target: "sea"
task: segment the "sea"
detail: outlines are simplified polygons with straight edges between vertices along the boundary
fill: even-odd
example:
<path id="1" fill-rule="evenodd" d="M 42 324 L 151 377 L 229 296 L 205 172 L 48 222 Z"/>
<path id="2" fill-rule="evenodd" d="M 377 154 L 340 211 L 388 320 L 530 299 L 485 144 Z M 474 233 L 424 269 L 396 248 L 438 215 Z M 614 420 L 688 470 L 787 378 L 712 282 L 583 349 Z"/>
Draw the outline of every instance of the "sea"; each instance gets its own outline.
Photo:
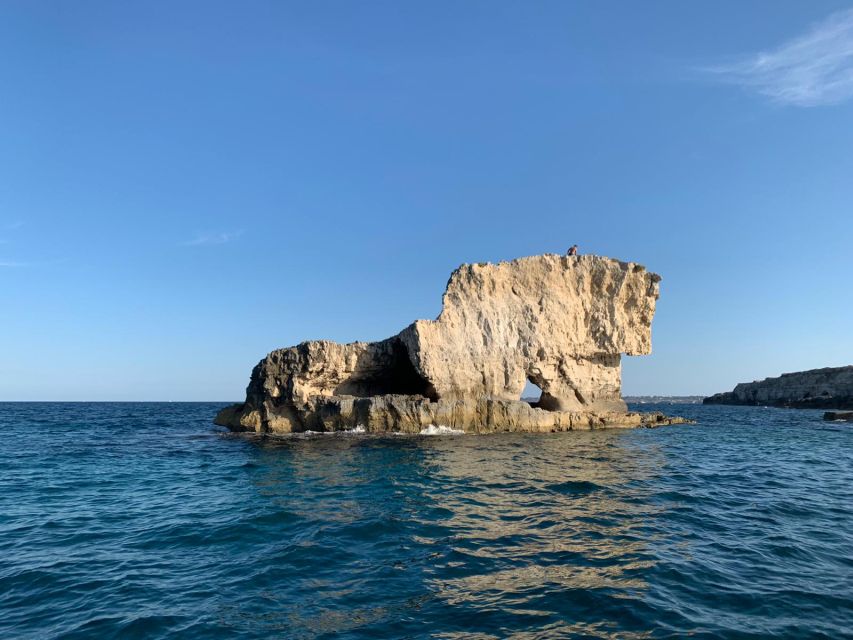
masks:
<path id="1" fill-rule="evenodd" d="M 853 424 L 824 422 L 820 411 L 749 407 L 647 404 L 635 408 L 685 415 L 697 423 L 652 429 L 532 434 L 458 435 L 437 428 L 429 435 L 318 434 L 283 437 L 232 434 L 211 423 L 223 403 L 0 403 L 0 639 L 320 638 L 441 638 L 446 639 L 853 638 Z"/>

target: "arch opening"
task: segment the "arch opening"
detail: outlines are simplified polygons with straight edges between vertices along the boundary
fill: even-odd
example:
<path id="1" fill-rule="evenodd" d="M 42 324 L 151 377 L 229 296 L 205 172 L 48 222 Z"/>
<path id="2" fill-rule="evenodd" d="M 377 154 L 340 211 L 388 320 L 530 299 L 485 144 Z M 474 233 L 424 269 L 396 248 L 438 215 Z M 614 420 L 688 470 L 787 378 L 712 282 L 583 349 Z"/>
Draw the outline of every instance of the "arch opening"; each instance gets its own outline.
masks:
<path id="1" fill-rule="evenodd" d="M 521 396 L 521 400 L 527 402 L 532 407 L 550 411 L 557 411 L 561 410 L 560 404 L 558 400 L 544 389 L 544 381 L 540 375 L 533 373 L 528 373 L 526 377 L 526 381 L 524 389 Z"/>
<path id="2" fill-rule="evenodd" d="M 520 400 L 529 404 L 534 407 L 537 407 L 543 394 L 542 389 L 528 378 L 525 383 L 524 389 L 523 389 Z"/>

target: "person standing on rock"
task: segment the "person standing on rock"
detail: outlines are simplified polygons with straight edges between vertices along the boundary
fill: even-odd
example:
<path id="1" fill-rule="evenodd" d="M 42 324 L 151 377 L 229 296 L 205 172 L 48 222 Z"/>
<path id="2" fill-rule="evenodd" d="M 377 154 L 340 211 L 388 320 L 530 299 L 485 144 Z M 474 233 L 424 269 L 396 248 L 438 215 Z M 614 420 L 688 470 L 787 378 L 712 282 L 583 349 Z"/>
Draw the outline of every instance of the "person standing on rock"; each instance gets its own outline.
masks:
<path id="1" fill-rule="evenodd" d="M 567 252 L 568 257 L 569 256 L 577 256 L 578 254 L 578 246 L 579 245 L 575 244 L 571 246 Z"/>

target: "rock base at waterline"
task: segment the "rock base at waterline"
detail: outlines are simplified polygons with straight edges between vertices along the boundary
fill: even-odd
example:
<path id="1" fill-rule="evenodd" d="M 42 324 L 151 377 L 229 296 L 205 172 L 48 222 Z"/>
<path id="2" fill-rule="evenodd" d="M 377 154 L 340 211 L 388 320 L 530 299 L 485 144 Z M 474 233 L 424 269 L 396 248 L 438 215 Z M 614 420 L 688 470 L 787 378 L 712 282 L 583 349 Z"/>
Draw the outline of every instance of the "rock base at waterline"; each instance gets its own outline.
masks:
<path id="1" fill-rule="evenodd" d="M 690 422 L 684 418 L 668 417 L 661 413 L 549 411 L 532 406 L 526 402 L 485 399 L 476 401 L 450 400 L 431 401 L 427 398 L 404 395 L 386 395 L 369 397 L 318 397 L 310 400 L 297 412 L 289 407 L 264 406 L 258 409 L 246 404 L 231 405 L 216 415 L 215 423 L 235 431 L 281 434 L 311 431 L 317 432 L 350 431 L 357 428 L 366 432 L 394 432 L 416 434 L 436 424 L 467 433 L 522 432 L 552 432 L 609 428 L 655 427 Z"/>

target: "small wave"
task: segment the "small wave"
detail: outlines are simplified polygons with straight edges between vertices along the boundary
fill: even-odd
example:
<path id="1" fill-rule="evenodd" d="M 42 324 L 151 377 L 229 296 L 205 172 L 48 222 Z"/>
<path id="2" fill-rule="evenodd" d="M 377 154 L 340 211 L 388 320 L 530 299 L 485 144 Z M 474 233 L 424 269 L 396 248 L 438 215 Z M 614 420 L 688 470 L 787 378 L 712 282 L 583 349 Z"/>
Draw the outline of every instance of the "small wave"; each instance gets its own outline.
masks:
<path id="1" fill-rule="evenodd" d="M 420 435 L 457 435 L 464 434 L 464 431 L 459 429 L 454 429 L 450 427 L 442 425 L 429 425 L 425 428 L 420 430 Z"/>
<path id="2" fill-rule="evenodd" d="M 249 638 L 370 637 L 383 640 L 426 635 L 462 638 L 461 623 L 472 619 L 482 637 L 585 637 L 598 640 L 685 637 L 849 638 L 853 623 L 850 577 L 853 521 L 848 488 L 853 485 L 853 425 L 823 422 L 818 411 L 694 405 L 679 408 L 708 429 L 477 436 L 434 425 L 406 433 L 374 431 L 379 425 L 343 423 L 347 430 L 312 434 L 217 433 L 208 423 L 219 404 L 159 405 L 0 403 L 0 444 L 0 638 L 89 637 L 144 637 L 151 640 L 229 635 Z M 175 447 L 193 452 L 193 458 L 167 455 Z M 218 436 L 194 441 L 186 436 L 209 432 Z M 176 407 L 162 425 L 165 406 Z"/>
<path id="3" fill-rule="evenodd" d="M 330 436 L 345 434 L 363 434 L 367 433 L 366 427 L 362 425 L 357 425 L 351 429 L 347 429 L 327 431 L 319 431 L 307 430 L 301 433 L 308 435 L 332 435 Z"/>

